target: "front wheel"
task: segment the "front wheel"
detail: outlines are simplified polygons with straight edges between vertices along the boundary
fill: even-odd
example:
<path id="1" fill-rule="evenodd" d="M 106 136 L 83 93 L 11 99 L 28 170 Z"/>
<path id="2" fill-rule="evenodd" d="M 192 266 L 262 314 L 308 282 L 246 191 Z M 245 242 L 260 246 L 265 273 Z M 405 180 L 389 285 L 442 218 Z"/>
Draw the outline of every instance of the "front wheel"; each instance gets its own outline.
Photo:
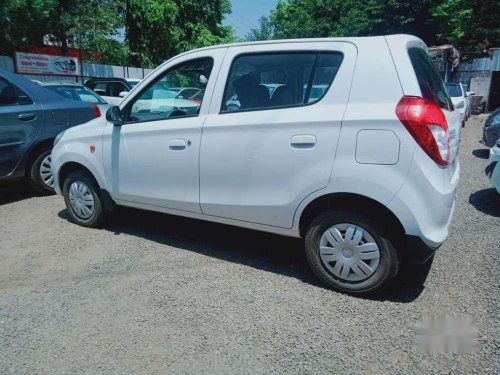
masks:
<path id="1" fill-rule="evenodd" d="M 67 209 L 73 221 L 80 225 L 87 227 L 97 227 L 102 223 L 105 214 L 99 192 L 98 186 L 93 177 L 87 171 L 78 170 L 70 173 L 66 178 L 63 185 L 63 194 Z"/>
<path id="2" fill-rule="evenodd" d="M 397 253 L 384 231 L 369 218 L 355 211 L 341 209 L 324 212 L 313 221 L 308 230 L 305 241 L 305 249 L 308 262 L 316 276 L 329 287 L 335 290 L 355 294 L 365 294 L 376 291 L 386 285 L 396 276 L 399 266 Z"/>

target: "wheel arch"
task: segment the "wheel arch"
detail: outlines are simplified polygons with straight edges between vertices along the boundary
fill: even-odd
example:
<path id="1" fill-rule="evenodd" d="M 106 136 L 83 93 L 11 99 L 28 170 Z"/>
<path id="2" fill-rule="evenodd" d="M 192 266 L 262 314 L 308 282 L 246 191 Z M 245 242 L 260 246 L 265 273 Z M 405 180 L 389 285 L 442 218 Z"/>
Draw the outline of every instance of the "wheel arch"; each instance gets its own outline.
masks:
<path id="1" fill-rule="evenodd" d="M 26 164 L 25 164 L 27 169 L 31 168 L 32 165 L 36 158 L 39 153 L 43 151 L 48 149 L 52 149 L 54 140 L 53 136 L 52 138 L 48 138 L 41 141 L 32 146 L 28 152 L 26 159 Z"/>
<path id="2" fill-rule="evenodd" d="M 310 224 L 318 214 L 326 210 L 338 208 L 353 208 L 368 215 L 374 219 L 381 221 L 390 232 L 390 235 L 399 237 L 405 234 L 405 229 L 398 217 L 385 205 L 374 199 L 359 194 L 338 192 L 324 195 L 316 198 L 307 204 L 300 214 L 299 225 L 299 232 L 301 237 L 304 237 Z"/>
<path id="3" fill-rule="evenodd" d="M 64 181 L 68 175 L 72 172 L 76 170 L 83 170 L 89 173 L 95 181 L 99 187 L 100 185 L 98 181 L 98 180 L 92 171 L 82 164 L 74 161 L 68 161 L 63 164 L 59 169 L 58 174 L 58 179 L 57 179 L 59 187 L 62 192 Z"/>

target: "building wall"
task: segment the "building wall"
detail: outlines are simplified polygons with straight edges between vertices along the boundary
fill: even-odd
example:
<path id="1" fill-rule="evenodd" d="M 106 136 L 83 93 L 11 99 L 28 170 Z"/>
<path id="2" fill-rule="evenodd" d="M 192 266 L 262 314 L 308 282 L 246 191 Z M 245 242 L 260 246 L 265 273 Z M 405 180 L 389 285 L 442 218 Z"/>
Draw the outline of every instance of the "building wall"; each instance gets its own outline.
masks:
<path id="1" fill-rule="evenodd" d="M 148 69 L 131 67 L 97 64 L 86 62 L 82 62 L 82 76 L 74 77 L 68 76 L 46 75 L 42 75 L 22 74 L 27 78 L 44 82 L 57 80 L 61 79 L 74 81 L 82 83 L 84 81 L 89 78 L 109 77 L 130 78 L 137 78 L 141 79 L 147 76 L 154 69 Z M 8 56 L 0 56 L 0 69 L 15 72 L 15 68 L 14 59 Z"/>

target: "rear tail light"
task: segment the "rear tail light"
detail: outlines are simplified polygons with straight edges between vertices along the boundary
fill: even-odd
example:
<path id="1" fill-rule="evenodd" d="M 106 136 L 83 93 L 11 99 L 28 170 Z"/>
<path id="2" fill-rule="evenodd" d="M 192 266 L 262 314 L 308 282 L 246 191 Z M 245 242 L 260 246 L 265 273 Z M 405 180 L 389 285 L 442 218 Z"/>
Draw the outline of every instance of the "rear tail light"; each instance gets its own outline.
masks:
<path id="1" fill-rule="evenodd" d="M 101 112 L 100 109 L 97 104 L 93 103 L 92 104 L 95 117 L 96 118 L 97 118 L 101 116 Z"/>
<path id="2" fill-rule="evenodd" d="M 440 165 L 444 166 L 448 164 L 450 160 L 450 136 L 445 116 L 441 108 L 434 103 L 421 97 L 404 96 L 397 105 L 396 110 L 396 115 L 426 154 L 435 162 Z"/>

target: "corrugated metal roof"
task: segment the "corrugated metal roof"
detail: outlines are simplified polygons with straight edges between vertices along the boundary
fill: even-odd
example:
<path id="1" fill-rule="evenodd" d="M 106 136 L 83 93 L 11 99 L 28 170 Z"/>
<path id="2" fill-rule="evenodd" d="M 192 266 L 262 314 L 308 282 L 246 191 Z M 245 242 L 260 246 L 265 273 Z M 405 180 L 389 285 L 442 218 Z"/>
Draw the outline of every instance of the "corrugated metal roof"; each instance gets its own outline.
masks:
<path id="1" fill-rule="evenodd" d="M 479 59 L 475 59 L 470 63 L 460 63 L 459 68 L 458 66 L 458 71 L 487 71 L 491 70 L 492 62 L 493 61 L 489 58 L 477 58 Z"/>

